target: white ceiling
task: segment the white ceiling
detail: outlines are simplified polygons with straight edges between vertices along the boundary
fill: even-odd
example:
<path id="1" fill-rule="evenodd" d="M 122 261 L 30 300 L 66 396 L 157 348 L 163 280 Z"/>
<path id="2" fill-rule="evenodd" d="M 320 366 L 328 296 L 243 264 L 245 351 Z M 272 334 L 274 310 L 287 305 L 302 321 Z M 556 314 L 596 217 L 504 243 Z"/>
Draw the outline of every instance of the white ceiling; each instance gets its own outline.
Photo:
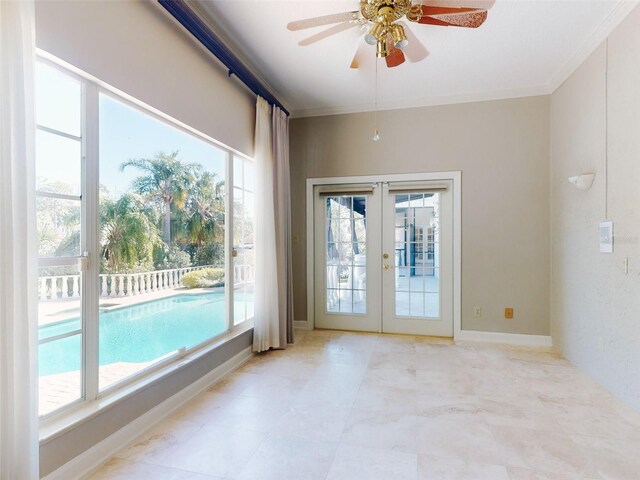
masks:
<path id="1" fill-rule="evenodd" d="M 484 25 L 477 29 L 432 26 L 410 23 L 410 27 L 431 53 L 423 62 L 412 64 L 407 62 L 393 69 L 387 69 L 383 60 L 379 60 L 378 108 L 385 109 L 515 97 L 552 93 L 631 10 L 637 2 L 605 0 L 497 0 Z M 272 91 L 290 110 L 293 116 L 309 116 L 372 110 L 374 105 L 375 46 L 359 70 L 351 70 L 349 65 L 363 34 L 357 27 L 306 47 L 299 47 L 297 42 L 327 27 L 291 32 L 286 27 L 288 21 L 358 9 L 358 0 L 326 1 L 197 0 L 191 3 L 271 87 Z"/>

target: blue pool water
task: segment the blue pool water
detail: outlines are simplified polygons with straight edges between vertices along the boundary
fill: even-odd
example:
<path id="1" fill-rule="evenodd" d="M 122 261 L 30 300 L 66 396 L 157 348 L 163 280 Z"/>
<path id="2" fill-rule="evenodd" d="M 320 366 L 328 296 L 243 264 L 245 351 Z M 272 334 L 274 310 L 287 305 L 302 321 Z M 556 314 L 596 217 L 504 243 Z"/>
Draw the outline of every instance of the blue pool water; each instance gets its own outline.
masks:
<path id="1" fill-rule="evenodd" d="M 105 365 L 120 362 L 140 363 L 152 361 L 184 347 L 190 348 L 225 331 L 226 327 L 226 317 L 225 296 L 223 292 L 214 293 L 179 295 L 100 313 L 99 330 L 99 365 Z M 81 335 L 76 335 L 60 340 L 42 344 L 39 348 L 39 372 L 41 376 L 79 370 L 81 365 Z M 39 338 L 44 339 L 80 328 L 80 318 L 74 318 L 39 328 Z"/>

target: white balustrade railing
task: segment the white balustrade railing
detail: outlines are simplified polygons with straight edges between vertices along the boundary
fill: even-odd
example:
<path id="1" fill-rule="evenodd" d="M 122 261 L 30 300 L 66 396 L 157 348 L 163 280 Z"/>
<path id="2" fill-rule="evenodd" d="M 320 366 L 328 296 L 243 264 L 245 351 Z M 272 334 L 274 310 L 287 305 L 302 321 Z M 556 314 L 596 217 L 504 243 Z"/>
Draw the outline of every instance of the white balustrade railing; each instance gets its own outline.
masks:
<path id="1" fill-rule="evenodd" d="M 208 268 L 225 268 L 223 267 L 210 265 L 126 274 L 99 274 L 99 289 L 101 297 L 121 297 L 145 294 L 180 287 L 183 276 L 192 271 Z M 53 276 L 39 277 L 38 292 L 40 300 L 54 300 L 66 298 L 79 298 L 81 293 L 80 275 L 59 275 Z M 234 266 L 234 284 L 253 282 L 254 276 L 253 266 L 241 266 Z"/>

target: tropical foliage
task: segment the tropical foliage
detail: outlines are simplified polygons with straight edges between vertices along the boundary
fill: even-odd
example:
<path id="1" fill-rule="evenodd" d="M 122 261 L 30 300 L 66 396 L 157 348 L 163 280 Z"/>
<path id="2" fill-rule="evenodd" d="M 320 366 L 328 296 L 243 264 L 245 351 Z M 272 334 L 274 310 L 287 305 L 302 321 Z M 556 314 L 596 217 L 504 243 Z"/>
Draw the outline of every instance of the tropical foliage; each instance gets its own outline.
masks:
<path id="1" fill-rule="evenodd" d="M 209 265 L 222 263 L 224 251 L 224 181 L 201 165 L 183 161 L 177 151 L 169 153 L 161 152 L 150 158 L 136 158 L 127 160 L 120 165 L 120 171 L 133 170 L 137 173 L 127 192 L 115 198 L 103 185 L 100 192 L 100 240 L 101 270 L 106 273 L 131 273 L 156 269 L 180 268 L 195 265 Z M 39 255 L 80 255 L 80 202 L 43 198 L 38 198 L 37 210 L 41 250 Z M 55 185 L 55 191 L 64 190 L 63 186 Z"/>
<path id="2" fill-rule="evenodd" d="M 156 212 L 145 204 L 144 198 L 137 194 L 127 193 L 115 201 L 105 197 L 101 203 L 101 254 L 106 271 L 116 272 L 127 266 L 126 270 L 149 270 L 153 265 L 153 258 L 154 248 L 161 247 L 161 241 L 155 220 Z"/>
<path id="3" fill-rule="evenodd" d="M 172 211 L 184 209 L 190 187 L 194 185 L 196 176 L 201 167 L 197 164 L 187 164 L 178 159 L 178 151 L 169 154 L 165 153 L 159 153 L 154 157 L 149 159 L 145 158 L 131 159 L 121 164 L 120 170 L 124 171 L 126 167 L 134 167 L 143 173 L 133 181 L 132 189 L 136 192 L 155 204 L 162 215 L 162 239 L 168 246 L 171 242 L 171 221 Z"/>
<path id="4" fill-rule="evenodd" d="M 189 272 L 182 277 L 182 284 L 189 289 L 194 288 L 200 288 L 218 286 L 224 284 L 224 277 L 225 273 L 223 268 L 205 268 L 207 269 L 197 270 Z"/>

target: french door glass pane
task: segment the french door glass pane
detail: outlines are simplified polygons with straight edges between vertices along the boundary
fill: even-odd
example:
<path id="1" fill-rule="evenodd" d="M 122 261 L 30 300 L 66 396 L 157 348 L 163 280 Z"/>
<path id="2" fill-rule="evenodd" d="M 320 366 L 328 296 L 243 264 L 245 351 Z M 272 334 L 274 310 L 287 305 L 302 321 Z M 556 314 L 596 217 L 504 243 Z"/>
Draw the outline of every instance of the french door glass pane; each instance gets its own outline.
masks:
<path id="1" fill-rule="evenodd" d="M 39 382 L 40 416 L 49 413 L 82 397 L 81 366 L 82 329 L 81 274 L 75 265 L 68 266 L 44 267 L 39 269 L 38 284 L 38 295 L 39 299 L 38 312 L 39 367 Z"/>
<path id="2" fill-rule="evenodd" d="M 78 269 L 77 265 L 68 265 L 70 266 L 39 267 L 38 288 L 39 305 L 38 312 L 39 338 L 47 338 L 81 328 L 81 313 L 82 275 Z"/>
<path id="3" fill-rule="evenodd" d="M 254 189 L 255 165 L 253 161 L 238 156 L 234 156 L 233 180 L 234 184 L 233 193 L 234 229 L 233 233 L 234 257 L 234 326 L 253 317 L 254 270 L 255 266 L 254 233 L 254 208 L 255 194 Z"/>
<path id="4" fill-rule="evenodd" d="M 81 120 L 82 88 L 80 82 L 53 67 L 39 62 L 36 67 L 36 79 L 35 83 L 36 97 L 36 118 L 37 124 L 57 131 L 78 137 L 81 135 Z"/>
<path id="5" fill-rule="evenodd" d="M 225 294 L 225 186 L 227 153 L 143 112 L 105 95 L 99 96 L 100 153 L 100 245 L 99 384 L 101 390 L 184 349 L 193 347 L 226 331 L 228 327 Z"/>
<path id="6" fill-rule="evenodd" d="M 39 415 L 45 415 L 82 398 L 82 333 L 40 344 L 38 349 L 39 361 L 38 369 L 39 379 Z"/>
<path id="7" fill-rule="evenodd" d="M 36 210 L 39 241 L 39 257 L 67 257 L 80 255 L 81 251 L 81 201 L 37 196 L 36 201 Z"/>
<path id="8" fill-rule="evenodd" d="M 414 193 L 395 196 L 395 273 L 396 277 L 395 312 L 396 316 L 403 316 L 437 318 L 440 314 L 439 302 L 440 282 L 439 269 L 440 265 L 439 210 L 440 193 Z"/>
<path id="9" fill-rule="evenodd" d="M 332 196 L 326 198 L 325 206 L 326 216 L 325 220 L 326 230 L 326 311 L 332 313 L 338 312 L 343 313 L 366 314 L 366 196 Z"/>
<path id="10" fill-rule="evenodd" d="M 36 190 L 43 192 L 57 193 L 76 196 L 80 197 L 81 191 L 82 159 L 81 148 L 81 141 L 39 130 L 36 133 Z"/>

